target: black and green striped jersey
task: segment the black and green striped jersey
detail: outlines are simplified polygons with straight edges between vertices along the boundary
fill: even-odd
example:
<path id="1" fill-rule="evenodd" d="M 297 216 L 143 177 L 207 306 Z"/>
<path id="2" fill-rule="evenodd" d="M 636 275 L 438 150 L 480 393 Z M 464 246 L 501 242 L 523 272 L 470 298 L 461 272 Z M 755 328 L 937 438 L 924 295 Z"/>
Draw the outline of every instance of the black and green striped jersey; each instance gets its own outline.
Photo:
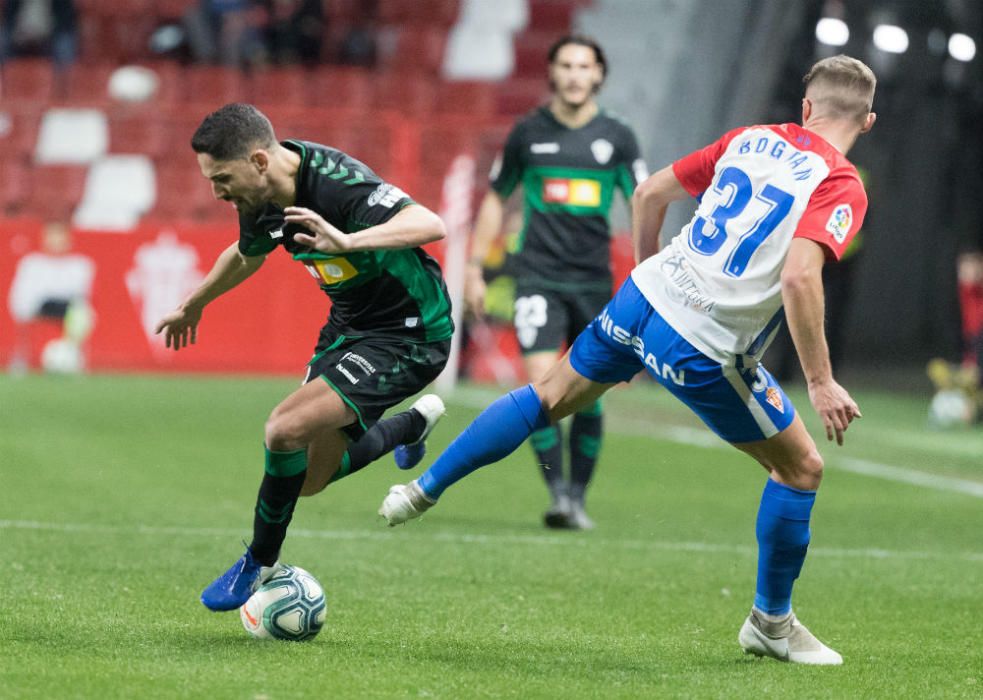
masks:
<path id="1" fill-rule="evenodd" d="M 491 187 L 503 197 L 508 197 L 518 184 L 523 186 L 524 220 L 513 268 L 517 279 L 532 279 L 557 287 L 597 286 L 610 288 L 610 229 L 608 217 L 616 188 L 628 199 L 637 185 L 647 174 L 634 133 L 625 123 L 602 110 L 586 125 L 575 129 L 562 125 L 545 105 L 519 121 L 509 134 L 501 156 L 491 172 Z"/>
<path id="2" fill-rule="evenodd" d="M 333 303 L 328 324 L 344 335 L 391 334 L 423 342 L 448 339 L 453 333 L 449 298 L 438 263 L 420 248 L 381 250 L 340 254 L 323 254 L 294 241 L 293 235 L 306 230 L 295 224 L 285 224 L 283 209 L 269 202 L 259 213 L 240 213 L 239 250 L 246 256 L 265 255 L 281 245 L 297 260 L 303 262 Z M 338 150 L 311 142 L 288 140 L 281 145 L 301 155 L 301 161 L 296 181 L 296 206 L 310 208 L 342 232 L 351 233 L 386 222 L 404 207 L 415 203 L 402 190 L 382 180 L 366 165 Z"/>

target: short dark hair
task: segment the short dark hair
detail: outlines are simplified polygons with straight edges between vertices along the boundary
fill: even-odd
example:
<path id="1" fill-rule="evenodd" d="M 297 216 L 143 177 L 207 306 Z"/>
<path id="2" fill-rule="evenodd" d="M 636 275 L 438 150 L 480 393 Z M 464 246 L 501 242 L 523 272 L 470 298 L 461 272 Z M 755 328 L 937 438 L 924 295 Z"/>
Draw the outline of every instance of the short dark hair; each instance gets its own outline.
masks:
<path id="1" fill-rule="evenodd" d="M 863 123 L 872 108 L 872 103 L 876 86 L 876 78 L 870 67 L 858 60 L 842 54 L 821 60 L 814 64 L 803 79 L 807 95 L 811 95 L 818 107 L 827 111 L 833 118 L 850 119 Z"/>
<path id="2" fill-rule="evenodd" d="M 555 61 L 560 50 L 567 45 L 575 45 L 587 47 L 594 51 L 596 62 L 600 65 L 602 74 L 602 82 L 607 76 L 608 68 L 606 58 L 603 50 L 597 41 L 589 36 L 581 34 L 570 34 L 559 38 L 550 48 L 548 54 L 548 61 L 551 65 Z"/>
<path id="3" fill-rule="evenodd" d="M 275 133 L 269 119 L 253 105 L 242 103 L 231 103 L 224 106 L 206 116 L 193 135 L 191 142 L 191 146 L 195 153 L 204 153 L 219 161 L 246 158 L 254 148 L 270 148 L 276 143 Z"/>

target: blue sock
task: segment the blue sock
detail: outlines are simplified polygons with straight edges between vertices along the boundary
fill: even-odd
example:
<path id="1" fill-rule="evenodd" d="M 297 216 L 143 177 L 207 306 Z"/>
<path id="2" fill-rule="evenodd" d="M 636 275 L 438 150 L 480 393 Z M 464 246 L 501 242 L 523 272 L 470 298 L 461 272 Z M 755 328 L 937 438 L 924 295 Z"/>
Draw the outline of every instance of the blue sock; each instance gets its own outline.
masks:
<path id="1" fill-rule="evenodd" d="M 435 500 L 451 485 L 480 467 L 498 461 L 511 453 L 528 438 L 531 433 L 549 425 L 549 419 L 532 385 L 528 385 L 499 398 L 481 413 L 449 446 L 426 472 L 419 477 L 418 483 L 428 497 Z"/>
<path id="2" fill-rule="evenodd" d="M 754 604 L 759 610 L 772 615 L 782 615 L 790 611 L 792 587 L 802 568 L 810 539 L 809 518 L 817 492 L 796 489 L 769 479 L 763 491 L 756 524 L 756 533 L 759 549 L 757 584 Z"/>

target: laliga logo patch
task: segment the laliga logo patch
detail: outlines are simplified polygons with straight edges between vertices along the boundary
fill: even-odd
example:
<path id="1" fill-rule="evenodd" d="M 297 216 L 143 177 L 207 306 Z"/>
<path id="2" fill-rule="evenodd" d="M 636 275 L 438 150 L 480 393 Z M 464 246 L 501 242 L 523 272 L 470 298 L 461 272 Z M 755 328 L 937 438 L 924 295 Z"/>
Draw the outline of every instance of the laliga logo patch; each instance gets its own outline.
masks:
<path id="1" fill-rule="evenodd" d="M 613 154 L 614 148 L 612 144 L 605 139 L 597 139 L 590 144 L 591 151 L 598 163 L 603 165 L 609 162 Z"/>
<path id="2" fill-rule="evenodd" d="M 784 411 L 784 404 L 780 392 L 774 387 L 769 386 L 766 391 L 766 401 L 777 410 L 783 413 Z"/>
<path id="3" fill-rule="evenodd" d="M 843 243 L 850 230 L 852 223 L 853 216 L 851 207 L 847 204 L 843 204 L 836 207 L 833 211 L 826 225 L 826 230 L 833 235 L 834 239 L 839 243 Z"/>

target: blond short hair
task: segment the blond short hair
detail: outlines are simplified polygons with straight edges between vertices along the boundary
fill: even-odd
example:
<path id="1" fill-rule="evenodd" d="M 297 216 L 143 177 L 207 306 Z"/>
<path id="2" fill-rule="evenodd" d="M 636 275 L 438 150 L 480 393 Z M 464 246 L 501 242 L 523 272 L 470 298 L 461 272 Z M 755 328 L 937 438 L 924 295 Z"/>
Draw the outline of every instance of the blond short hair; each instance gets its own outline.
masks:
<path id="1" fill-rule="evenodd" d="M 855 120 L 862 123 L 871 111 L 876 82 L 876 78 L 872 70 L 861 61 L 845 55 L 838 55 L 816 62 L 803 79 L 806 95 L 820 112 L 834 118 Z"/>

